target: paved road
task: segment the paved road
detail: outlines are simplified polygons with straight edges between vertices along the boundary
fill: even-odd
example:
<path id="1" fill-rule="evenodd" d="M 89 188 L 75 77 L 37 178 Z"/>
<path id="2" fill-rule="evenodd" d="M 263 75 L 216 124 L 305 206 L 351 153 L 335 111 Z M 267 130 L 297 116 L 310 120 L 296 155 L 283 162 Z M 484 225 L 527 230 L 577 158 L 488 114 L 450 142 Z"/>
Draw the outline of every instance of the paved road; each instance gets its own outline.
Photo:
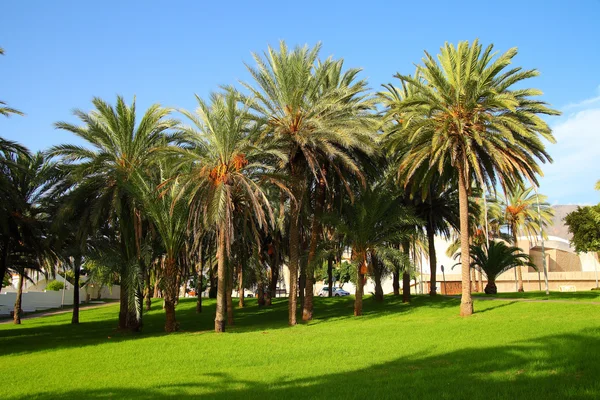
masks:
<path id="1" fill-rule="evenodd" d="M 37 313 L 26 315 L 21 317 L 21 320 L 31 319 L 36 318 L 49 316 L 63 314 L 72 312 L 72 308 L 69 309 Z M 117 304 L 116 302 L 108 302 L 110 303 L 99 304 L 95 304 L 80 306 L 80 310 L 86 310 L 104 307 Z M 13 319 L 9 318 L 5 320 L 0 320 L 0 324 L 13 323 Z"/>

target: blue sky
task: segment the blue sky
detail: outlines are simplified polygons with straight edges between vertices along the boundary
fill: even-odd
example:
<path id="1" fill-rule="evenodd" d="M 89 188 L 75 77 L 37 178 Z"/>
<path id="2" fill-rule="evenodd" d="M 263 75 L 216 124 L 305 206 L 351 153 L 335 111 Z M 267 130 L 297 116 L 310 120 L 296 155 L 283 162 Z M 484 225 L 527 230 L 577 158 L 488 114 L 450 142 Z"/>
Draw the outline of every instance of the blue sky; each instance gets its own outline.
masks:
<path id="1" fill-rule="evenodd" d="M 600 1 L 594 1 L 410 2 L 369 2 L 333 1 L 275 2 L 121 1 L 39 1 L 4 2 L 0 15 L 0 45 L 7 52 L 0 60 L 0 99 L 25 112 L 26 116 L 0 120 L 0 136 L 18 141 L 35 150 L 74 140 L 70 134 L 54 130 L 52 124 L 60 120 L 74 121 L 70 111 L 77 107 L 88 111 L 93 95 L 112 101 L 118 93 L 131 100 L 136 94 L 138 110 L 157 102 L 167 106 L 194 108 L 194 93 L 205 96 L 220 85 L 249 79 L 243 63 L 252 63 L 251 52 L 260 52 L 284 39 L 290 45 L 323 42 L 322 55 L 343 58 L 348 67 L 361 67 L 373 90 L 390 81 L 394 72 L 411 73 L 425 51 L 436 53 L 444 42 L 478 38 L 485 44 L 494 43 L 497 49 L 520 48 L 515 63 L 526 68 L 538 68 L 542 75 L 529 83 L 545 92 L 543 99 L 564 112 L 563 116 L 550 119 L 559 143 L 548 147 L 556 163 L 544 168 L 541 192 L 547 194 L 551 203 L 598 203 L 600 194 L 592 189 L 600 174 Z"/>

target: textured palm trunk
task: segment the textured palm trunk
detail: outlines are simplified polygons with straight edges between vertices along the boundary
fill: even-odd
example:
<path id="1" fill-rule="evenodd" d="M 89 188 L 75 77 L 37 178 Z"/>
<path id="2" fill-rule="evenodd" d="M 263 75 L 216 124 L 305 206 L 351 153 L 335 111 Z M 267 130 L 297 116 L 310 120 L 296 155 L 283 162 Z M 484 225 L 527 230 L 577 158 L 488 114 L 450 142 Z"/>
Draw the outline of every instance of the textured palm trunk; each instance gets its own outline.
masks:
<path id="1" fill-rule="evenodd" d="M 271 275 L 271 279 L 269 283 L 269 289 L 271 298 L 275 298 L 277 295 L 277 284 L 279 280 L 279 251 L 275 248 L 274 255 L 273 266 Z"/>
<path id="2" fill-rule="evenodd" d="M 314 277 L 314 271 L 317 246 L 321 232 L 321 219 L 324 207 L 325 197 L 325 182 L 324 178 L 325 170 L 321 169 L 322 175 L 319 180 L 316 190 L 315 197 L 315 208 L 313 214 L 311 228 L 311 233 L 307 266 L 306 279 L 306 286 L 302 320 L 305 321 L 312 320 L 313 316 Z"/>
<path id="3" fill-rule="evenodd" d="M 300 211 L 298 205 L 295 201 L 292 201 L 291 208 L 289 238 L 289 272 L 290 276 L 289 289 L 288 318 L 288 324 L 291 326 L 296 325 L 297 298 L 298 294 L 298 276 L 299 254 L 299 246 L 300 244 L 298 220 Z"/>
<path id="4" fill-rule="evenodd" d="M 374 269 L 375 291 L 375 300 L 378 302 L 382 302 L 384 301 L 384 297 L 382 285 L 381 272 L 376 266 Z"/>
<path id="5" fill-rule="evenodd" d="M 395 269 L 392 274 L 393 276 L 393 292 L 394 296 L 399 296 L 400 294 L 399 272 L 399 270 L 397 269 Z"/>
<path id="6" fill-rule="evenodd" d="M 485 293 L 488 294 L 497 294 L 497 288 L 495 282 L 496 281 L 488 280 L 487 284 L 485 288 Z"/>
<path id="7" fill-rule="evenodd" d="M 6 274 L 8 261 L 8 253 L 9 241 L 8 237 L 4 239 L 2 243 L 2 247 L 0 253 L 0 291 L 1 293 L 3 281 Z"/>
<path id="8" fill-rule="evenodd" d="M 461 250 L 461 269 L 462 275 L 460 316 L 468 316 L 473 314 L 473 304 L 471 296 L 470 268 L 469 234 L 467 182 L 463 165 L 459 165 L 458 171 L 459 177 L 459 204 L 460 226 Z"/>
<path id="9" fill-rule="evenodd" d="M 327 261 L 328 264 L 327 268 L 328 280 L 328 296 L 331 297 L 333 296 L 333 260 L 330 256 Z"/>
<path id="10" fill-rule="evenodd" d="M 74 282 L 73 301 L 72 324 L 79 324 L 79 303 L 80 299 L 79 292 L 80 269 L 81 263 L 81 256 L 75 256 L 74 259 L 73 269 L 74 271 Z"/>
<path id="11" fill-rule="evenodd" d="M 484 286 L 483 285 L 483 279 L 482 275 L 483 275 L 481 270 L 480 269 L 477 271 L 479 286 L 479 288 L 483 291 Z"/>
<path id="12" fill-rule="evenodd" d="M 152 296 L 151 277 L 150 270 L 147 270 L 145 276 L 145 310 L 150 312 L 151 308 Z M 151 264 L 155 267 L 155 263 Z"/>
<path id="13" fill-rule="evenodd" d="M 475 292 L 479 292 L 478 281 L 477 283 L 476 275 L 476 271 L 473 267 L 471 270 L 471 279 L 473 283 L 473 291 Z"/>
<path id="14" fill-rule="evenodd" d="M 411 298 L 410 278 L 410 274 L 407 270 L 403 271 L 402 280 L 402 302 L 405 303 L 409 303 Z"/>
<path id="15" fill-rule="evenodd" d="M 436 274 L 437 270 L 437 260 L 435 246 L 435 233 L 432 221 L 431 211 L 429 211 L 428 222 L 426 227 L 428 240 L 429 253 L 430 273 L 430 296 L 437 296 L 437 278 Z"/>
<path id="16" fill-rule="evenodd" d="M 21 324 L 22 293 L 23 287 L 23 273 L 19 273 L 19 277 L 18 284 L 16 299 L 14 307 L 14 312 L 13 318 L 14 324 Z"/>
<path id="17" fill-rule="evenodd" d="M 517 268 L 516 266 L 517 278 L 517 282 L 518 292 L 524 292 L 523 280 L 522 275 L 522 267 L 518 266 Z M 517 224 L 513 223 L 511 225 L 511 229 L 513 237 L 514 245 L 518 247 L 517 238 L 517 232 L 516 225 Z"/>
<path id="18" fill-rule="evenodd" d="M 118 324 L 121 331 L 127 329 L 128 321 L 129 307 L 128 290 L 127 286 L 123 282 L 124 277 L 126 273 L 123 268 L 121 271 L 120 299 L 119 320 Z"/>
<path id="19" fill-rule="evenodd" d="M 355 297 L 354 316 L 361 316 L 363 312 L 363 304 L 364 284 L 365 276 L 362 272 L 364 267 L 366 267 L 366 254 L 360 252 L 360 261 L 358 264 L 357 279 L 357 283 L 355 293 Z"/>
<path id="20" fill-rule="evenodd" d="M 234 326 L 234 313 L 232 296 L 233 286 L 233 271 L 229 270 L 227 274 L 227 289 L 226 293 L 227 315 L 227 326 Z"/>
<path id="21" fill-rule="evenodd" d="M 196 309 L 196 313 L 201 313 L 202 311 L 202 298 L 203 276 L 203 271 L 202 264 L 200 264 L 199 272 L 197 280 L 197 286 L 196 290 L 197 294 Z"/>
<path id="22" fill-rule="evenodd" d="M 166 318 L 165 327 L 165 331 L 169 333 L 174 332 L 178 330 L 178 325 L 176 320 L 175 309 L 179 288 L 178 283 L 176 259 L 172 256 L 167 256 L 165 260 L 165 273 L 163 278 L 164 284 L 164 306 Z"/>
<path id="23" fill-rule="evenodd" d="M 239 308 L 244 308 L 245 304 L 245 293 L 243 279 L 243 267 L 241 263 L 240 263 L 238 267 L 238 294 L 239 298 L 238 305 Z"/>
<path id="24" fill-rule="evenodd" d="M 226 308 L 226 276 L 225 253 L 226 242 L 225 239 L 225 229 L 221 228 L 217 234 L 218 238 L 217 257 L 218 264 L 217 275 L 217 296 L 216 305 L 215 328 L 215 332 L 219 333 L 221 332 L 225 332 L 225 319 L 224 312 Z"/>

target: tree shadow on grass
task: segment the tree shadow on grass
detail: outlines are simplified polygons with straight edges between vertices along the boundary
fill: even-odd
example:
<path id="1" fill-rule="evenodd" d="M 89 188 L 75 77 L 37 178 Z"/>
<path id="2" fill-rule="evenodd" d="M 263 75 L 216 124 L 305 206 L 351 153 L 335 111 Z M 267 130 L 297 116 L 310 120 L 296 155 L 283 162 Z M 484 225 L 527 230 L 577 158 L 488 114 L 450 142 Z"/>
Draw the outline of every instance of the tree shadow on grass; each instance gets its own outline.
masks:
<path id="1" fill-rule="evenodd" d="M 23 325 L 0 330 L 0 341 L 1 355 L 15 354 L 74 347 L 141 339 L 156 336 L 165 335 L 164 328 L 165 317 L 161 299 L 154 299 L 151 312 L 145 312 L 143 331 L 139 333 L 121 332 L 117 330 L 118 304 L 101 309 L 80 311 L 80 325 L 70 325 L 70 314 L 23 321 Z M 383 303 L 376 303 L 372 297 L 367 297 L 364 302 L 364 314 L 360 317 L 353 317 L 354 298 L 350 297 L 334 298 L 315 298 L 315 319 L 308 325 L 358 318 L 362 320 L 378 318 L 393 314 L 401 315 L 411 313 L 420 308 L 442 309 L 450 307 L 458 307 L 459 300 L 439 296 L 432 299 L 427 296 L 414 296 L 410 304 L 403 304 L 400 297 L 388 295 Z M 258 307 L 256 299 L 248 299 L 246 308 L 235 308 L 235 326 L 226 328 L 228 333 L 244 333 L 288 328 L 288 298 L 276 298 L 270 307 Z M 196 298 L 181 299 L 177 309 L 177 317 L 182 333 L 195 332 L 211 332 L 214 327 L 215 304 L 214 300 L 204 302 L 202 313 L 195 313 Z M 87 318 L 96 318 L 91 321 Z"/>
<path id="2" fill-rule="evenodd" d="M 600 399 L 600 353 L 589 351 L 600 346 L 599 330 L 583 330 L 576 334 L 545 336 L 505 346 L 477 348 L 466 348 L 442 354 L 419 354 L 352 370 L 309 377 L 261 381 L 242 378 L 217 371 L 207 371 L 192 382 L 157 385 L 142 388 L 110 387 L 94 390 L 67 390 L 62 393 L 45 393 L 42 388 L 35 398 L 75 398 L 98 399 L 125 398 L 134 399 L 171 398 L 230 398 L 251 399 L 278 398 L 292 399 L 301 398 L 382 398 L 427 399 L 561 399 L 569 398 L 586 399 Z M 269 374 L 268 365 L 257 365 L 255 374 Z"/>

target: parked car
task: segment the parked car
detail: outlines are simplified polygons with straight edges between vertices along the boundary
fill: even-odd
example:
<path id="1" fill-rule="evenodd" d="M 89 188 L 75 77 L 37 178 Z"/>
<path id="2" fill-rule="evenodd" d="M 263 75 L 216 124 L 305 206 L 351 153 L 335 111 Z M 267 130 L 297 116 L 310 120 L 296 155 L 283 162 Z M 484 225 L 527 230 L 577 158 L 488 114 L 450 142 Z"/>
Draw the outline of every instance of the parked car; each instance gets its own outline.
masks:
<path id="1" fill-rule="evenodd" d="M 334 297 L 347 296 L 351 295 L 350 294 L 350 293 L 342 289 L 337 287 L 333 287 L 332 292 Z M 329 297 L 329 293 L 327 285 L 319 291 L 318 296 L 321 297 Z"/>

